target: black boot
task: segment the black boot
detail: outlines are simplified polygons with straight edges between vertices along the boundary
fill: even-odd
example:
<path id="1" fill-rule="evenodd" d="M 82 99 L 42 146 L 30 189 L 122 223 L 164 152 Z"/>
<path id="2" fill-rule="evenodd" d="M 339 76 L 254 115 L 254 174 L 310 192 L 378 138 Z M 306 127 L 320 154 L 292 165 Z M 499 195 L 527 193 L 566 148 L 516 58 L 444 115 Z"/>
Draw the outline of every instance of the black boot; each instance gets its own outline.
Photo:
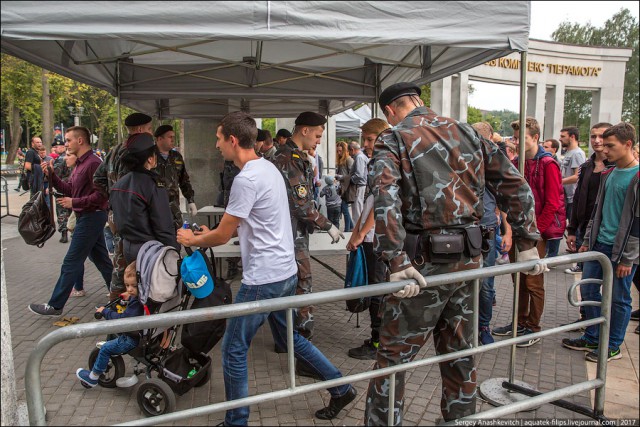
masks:
<path id="1" fill-rule="evenodd" d="M 355 388 L 351 387 L 349 391 L 342 396 L 337 398 L 332 397 L 330 401 L 328 406 L 322 409 L 318 410 L 315 414 L 316 418 L 324 420 L 330 420 L 336 417 L 341 410 L 348 404 L 356 398 L 357 392 Z"/>
<path id="2" fill-rule="evenodd" d="M 62 243 L 67 243 L 68 241 L 68 233 L 67 231 L 63 231 L 61 234 L 61 237 L 59 241 Z"/>

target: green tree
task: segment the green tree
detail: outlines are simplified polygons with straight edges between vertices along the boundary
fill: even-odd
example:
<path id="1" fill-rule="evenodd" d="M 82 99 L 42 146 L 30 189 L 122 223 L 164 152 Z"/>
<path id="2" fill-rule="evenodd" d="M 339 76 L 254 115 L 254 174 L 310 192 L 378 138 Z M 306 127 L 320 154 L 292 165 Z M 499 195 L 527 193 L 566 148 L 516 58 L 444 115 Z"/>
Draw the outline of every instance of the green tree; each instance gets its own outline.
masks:
<path id="1" fill-rule="evenodd" d="M 468 107 L 467 118 L 467 123 L 472 124 L 482 121 L 483 119 L 481 111 L 477 108 L 470 106 Z"/>
<path id="2" fill-rule="evenodd" d="M 637 19 L 633 17 L 628 9 L 623 8 L 604 23 L 602 27 L 597 28 L 589 23 L 583 25 L 564 21 L 552 34 L 553 40 L 558 42 L 587 45 L 615 47 L 626 47 L 632 49 L 632 55 L 626 65 L 622 115 L 622 119 L 631 123 L 638 129 L 639 115 L 639 70 L 640 66 L 639 55 L 639 27 Z M 591 105 L 591 93 L 583 91 L 567 91 L 565 95 L 565 125 L 577 125 L 580 129 L 582 134 L 587 134 L 589 125 L 583 125 L 590 121 Z"/>

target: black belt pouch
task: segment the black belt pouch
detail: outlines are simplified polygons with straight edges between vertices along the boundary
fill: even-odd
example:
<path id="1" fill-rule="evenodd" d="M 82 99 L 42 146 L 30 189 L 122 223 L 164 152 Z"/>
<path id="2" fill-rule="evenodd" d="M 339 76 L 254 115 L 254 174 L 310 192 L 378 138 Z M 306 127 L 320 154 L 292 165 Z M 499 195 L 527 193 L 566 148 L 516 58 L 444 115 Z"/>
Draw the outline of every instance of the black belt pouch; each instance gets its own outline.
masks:
<path id="1" fill-rule="evenodd" d="M 465 255 L 471 258 L 477 257 L 481 254 L 483 238 L 481 228 L 477 226 L 472 227 L 468 227 L 464 229 L 464 235 L 466 240 L 465 251 Z"/>
<path id="2" fill-rule="evenodd" d="M 428 253 L 430 262 L 436 264 L 445 264 L 454 263 L 460 261 L 464 248 L 464 234 L 431 234 L 429 237 L 429 242 Z"/>

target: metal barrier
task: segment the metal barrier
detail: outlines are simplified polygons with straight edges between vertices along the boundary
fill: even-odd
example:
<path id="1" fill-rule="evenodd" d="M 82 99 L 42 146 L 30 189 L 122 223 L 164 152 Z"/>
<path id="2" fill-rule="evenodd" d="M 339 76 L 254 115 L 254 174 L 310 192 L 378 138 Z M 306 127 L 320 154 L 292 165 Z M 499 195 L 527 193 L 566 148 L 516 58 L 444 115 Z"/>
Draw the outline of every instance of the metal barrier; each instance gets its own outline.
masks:
<path id="1" fill-rule="evenodd" d="M 2 181 L 2 192 L 4 193 L 5 199 L 5 204 L 0 205 L 0 208 L 6 208 L 7 212 L 7 213 L 1 215 L 0 218 L 3 218 L 9 216 L 18 218 L 18 216 L 11 213 L 10 214 L 9 206 L 8 187 L 8 183 L 7 179 L 3 176 L 1 177 Z"/>
<path id="2" fill-rule="evenodd" d="M 131 421 L 119 425 L 153 425 L 175 421 L 292 396 L 386 375 L 390 375 L 389 408 L 390 420 L 393 415 L 395 384 L 395 373 L 418 367 L 447 361 L 517 344 L 537 337 L 541 338 L 557 333 L 566 332 L 581 326 L 585 327 L 600 324 L 600 343 L 608 343 L 611 306 L 613 272 L 609 258 L 598 252 L 587 252 L 579 254 L 558 256 L 554 258 L 503 265 L 428 277 L 428 288 L 459 282 L 476 280 L 474 302 L 477 306 L 479 280 L 487 277 L 529 271 L 539 262 L 551 266 L 596 260 L 602 265 L 602 302 L 576 302 L 573 292 L 577 286 L 586 281 L 580 281 L 571 286 L 568 295 L 570 304 L 577 307 L 583 305 L 602 306 L 600 317 L 550 329 L 524 336 L 515 337 L 478 347 L 478 309 L 474 310 L 474 343 L 472 348 L 444 355 L 440 355 L 408 363 L 301 386 L 296 385 L 294 367 L 293 334 L 293 309 L 297 307 L 322 304 L 392 293 L 400 290 L 413 280 L 383 283 L 371 286 L 334 290 L 324 292 L 207 308 L 110 321 L 72 325 L 52 332 L 41 338 L 29 356 L 25 371 L 25 385 L 30 425 L 46 425 L 40 371 L 44 357 L 51 348 L 62 341 L 93 336 L 213 320 L 272 311 L 286 310 L 287 325 L 288 369 L 290 388 L 230 401 L 217 403 L 154 417 Z M 598 352 L 597 378 L 545 393 L 525 400 L 472 415 L 464 419 L 476 419 L 502 416 L 528 409 L 568 396 L 596 389 L 593 416 L 603 415 L 608 347 L 601 345 Z"/>

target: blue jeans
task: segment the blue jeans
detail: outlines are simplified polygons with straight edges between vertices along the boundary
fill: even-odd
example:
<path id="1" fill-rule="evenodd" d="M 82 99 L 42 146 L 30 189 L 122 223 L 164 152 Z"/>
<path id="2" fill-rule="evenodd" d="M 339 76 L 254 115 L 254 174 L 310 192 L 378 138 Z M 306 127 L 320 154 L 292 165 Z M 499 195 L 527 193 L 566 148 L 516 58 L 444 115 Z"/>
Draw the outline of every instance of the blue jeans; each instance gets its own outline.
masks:
<path id="1" fill-rule="evenodd" d="M 108 365 L 110 356 L 124 354 L 135 348 L 138 345 L 139 339 L 123 334 L 115 338 L 104 343 L 100 349 L 98 356 L 92 368 L 92 371 L 97 374 L 101 374 L 105 372 Z"/>
<path id="2" fill-rule="evenodd" d="M 495 292 L 494 285 L 495 277 L 490 277 L 482 280 L 482 282 L 479 297 L 479 326 L 481 327 L 485 326 L 488 327 L 492 318 L 492 314 L 493 300 L 495 296 Z M 484 259 L 483 260 L 483 267 L 490 267 L 495 266 L 496 256 L 495 239 L 491 239 L 489 242 L 489 250 L 486 254 L 483 252 Z"/>
<path id="3" fill-rule="evenodd" d="M 631 274 L 623 278 L 616 278 L 615 272 L 618 264 L 612 261 L 613 271 L 613 279 L 612 302 L 611 312 L 609 348 L 613 350 L 617 350 L 624 340 L 625 333 L 630 319 L 631 309 L 631 284 L 637 265 L 633 265 Z M 581 296 L 583 301 L 601 301 L 602 297 L 599 284 L 584 284 L 580 286 Z M 600 263 L 596 261 L 588 261 L 584 263 L 582 277 L 584 279 L 591 278 L 602 279 L 602 269 Z M 595 325 L 587 328 L 583 338 L 592 344 L 599 344 L 599 325 Z M 601 316 L 601 311 L 600 307 L 584 306 L 586 319 L 591 319 Z M 611 258 L 612 254 L 612 245 L 608 245 L 596 243 L 593 250 L 600 252 Z"/>
<path id="4" fill-rule="evenodd" d="M 353 230 L 354 224 L 351 217 L 349 206 L 345 201 L 342 201 L 341 206 L 341 211 L 343 215 L 345 220 L 344 231 L 349 232 Z"/>
<path id="5" fill-rule="evenodd" d="M 548 240 L 547 243 L 546 258 L 556 257 L 558 254 L 561 239 L 554 239 L 552 240 Z"/>
<path id="6" fill-rule="evenodd" d="M 60 275 L 48 304 L 56 309 L 63 309 L 75 283 L 81 283 L 80 276 L 84 274 L 84 263 L 87 257 L 95 264 L 104 279 L 108 290 L 110 285 L 113 266 L 106 249 L 103 231 L 107 216 L 105 210 L 77 215 L 76 226 L 69 248 L 62 265 Z"/>
<path id="7" fill-rule="evenodd" d="M 286 348 L 286 310 L 275 312 L 268 312 L 231 318 L 227 320 L 227 326 L 222 345 L 222 359 L 226 396 L 226 400 L 233 400 L 248 397 L 247 353 L 252 340 L 263 323 L 268 320 L 277 347 Z M 312 344 L 294 330 L 294 347 L 295 357 L 300 361 L 304 362 L 326 380 L 338 378 L 342 376 L 339 370 Z M 294 274 L 289 278 L 279 282 L 256 286 L 241 285 L 235 299 L 236 303 L 265 300 L 269 299 L 295 295 L 298 275 Z M 249 416 L 250 408 L 246 406 L 226 411 L 225 425 L 247 425 Z M 331 388 L 328 390 L 333 397 L 341 397 L 350 390 L 349 384 Z"/>

